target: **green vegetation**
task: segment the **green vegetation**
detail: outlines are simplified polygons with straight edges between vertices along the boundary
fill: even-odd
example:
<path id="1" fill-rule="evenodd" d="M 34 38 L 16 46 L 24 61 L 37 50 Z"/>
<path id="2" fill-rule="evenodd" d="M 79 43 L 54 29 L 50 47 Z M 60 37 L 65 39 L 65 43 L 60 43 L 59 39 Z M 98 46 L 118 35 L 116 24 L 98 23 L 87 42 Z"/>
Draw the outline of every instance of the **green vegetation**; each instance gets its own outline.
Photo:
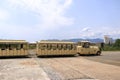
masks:
<path id="1" fill-rule="evenodd" d="M 113 44 L 104 44 L 104 47 L 101 49 L 104 51 L 120 51 L 120 39 L 116 39 L 115 43 Z"/>
<path id="2" fill-rule="evenodd" d="M 36 49 L 36 44 L 31 44 L 33 43 L 29 44 L 29 49 Z"/>

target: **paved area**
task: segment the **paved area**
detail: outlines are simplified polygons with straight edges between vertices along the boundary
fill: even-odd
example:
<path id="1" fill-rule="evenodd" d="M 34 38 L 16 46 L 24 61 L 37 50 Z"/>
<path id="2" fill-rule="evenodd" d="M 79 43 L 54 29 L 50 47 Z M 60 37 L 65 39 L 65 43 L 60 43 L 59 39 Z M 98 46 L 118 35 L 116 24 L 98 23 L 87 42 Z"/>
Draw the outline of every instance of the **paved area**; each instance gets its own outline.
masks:
<path id="1" fill-rule="evenodd" d="M 119 73 L 120 75 L 120 67 L 112 65 L 105 64 L 97 62 L 92 61 L 85 59 L 82 57 L 70 57 L 66 58 L 42 58 L 44 59 L 39 58 L 36 60 L 40 62 L 38 63 L 42 65 L 41 66 L 48 75 L 50 78 L 51 76 L 51 79 L 56 80 L 56 79 L 61 80 L 69 80 L 84 79 L 90 79 L 105 80 L 119 80 L 120 78 Z M 52 74 L 56 75 L 55 79 L 54 78 L 51 74 Z M 49 71 L 51 72 L 48 72 Z"/>
<path id="2" fill-rule="evenodd" d="M 103 52 L 102 56 L 88 56 L 70 57 L 49 57 L 43 58 L 34 56 L 33 54 L 35 54 L 32 50 L 31 52 L 31 56 L 33 56 L 33 58 L 0 58 L 0 80 L 119 80 L 120 78 L 119 73 L 120 75 L 120 72 L 119 59 L 120 61 L 119 54 L 120 56 L 119 52 Z M 109 64 L 108 62 L 109 60 Z"/>
<path id="3" fill-rule="evenodd" d="M 31 59 L 24 58 L 20 58 L 22 59 L 3 59 L 1 60 L 0 58 L 0 80 L 49 80 L 48 76 L 46 74 L 41 67 L 40 68 L 38 64 L 34 59 L 30 58 Z"/>
<path id="4" fill-rule="evenodd" d="M 120 51 L 103 51 L 101 55 L 102 56 L 81 56 L 84 58 L 90 60 L 99 62 L 113 65 L 120 66 Z"/>

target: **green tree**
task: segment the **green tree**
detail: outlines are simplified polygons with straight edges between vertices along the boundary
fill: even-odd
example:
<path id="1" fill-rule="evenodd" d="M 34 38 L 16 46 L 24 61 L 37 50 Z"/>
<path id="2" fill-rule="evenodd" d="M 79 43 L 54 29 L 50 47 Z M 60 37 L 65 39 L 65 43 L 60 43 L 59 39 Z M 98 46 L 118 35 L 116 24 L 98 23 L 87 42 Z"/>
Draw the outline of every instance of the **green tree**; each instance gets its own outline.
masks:
<path id="1" fill-rule="evenodd" d="M 114 44 L 115 47 L 120 47 L 120 39 L 116 39 L 115 43 Z"/>

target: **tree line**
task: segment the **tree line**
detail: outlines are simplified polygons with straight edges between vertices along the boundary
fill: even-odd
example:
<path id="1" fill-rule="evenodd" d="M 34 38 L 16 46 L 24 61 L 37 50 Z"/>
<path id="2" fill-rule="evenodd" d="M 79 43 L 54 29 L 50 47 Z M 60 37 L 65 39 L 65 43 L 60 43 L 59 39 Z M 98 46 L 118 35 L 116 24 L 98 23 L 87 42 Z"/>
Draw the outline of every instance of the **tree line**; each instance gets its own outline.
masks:
<path id="1" fill-rule="evenodd" d="M 103 44 L 101 47 L 103 51 L 120 51 L 120 39 L 116 39 L 115 43 L 111 44 Z"/>

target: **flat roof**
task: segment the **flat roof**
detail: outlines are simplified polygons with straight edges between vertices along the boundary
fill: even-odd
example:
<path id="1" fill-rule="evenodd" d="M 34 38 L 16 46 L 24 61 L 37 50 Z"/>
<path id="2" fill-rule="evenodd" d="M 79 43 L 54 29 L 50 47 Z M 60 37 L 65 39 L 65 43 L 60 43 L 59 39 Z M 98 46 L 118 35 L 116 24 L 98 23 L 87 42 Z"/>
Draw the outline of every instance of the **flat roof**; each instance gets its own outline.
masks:
<path id="1" fill-rule="evenodd" d="M 36 41 L 39 43 L 66 43 L 73 44 L 75 42 L 65 41 Z"/>
<path id="2" fill-rule="evenodd" d="M 27 41 L 23 40 L 0 40 L 0 43 L 27 43 Z"/>

